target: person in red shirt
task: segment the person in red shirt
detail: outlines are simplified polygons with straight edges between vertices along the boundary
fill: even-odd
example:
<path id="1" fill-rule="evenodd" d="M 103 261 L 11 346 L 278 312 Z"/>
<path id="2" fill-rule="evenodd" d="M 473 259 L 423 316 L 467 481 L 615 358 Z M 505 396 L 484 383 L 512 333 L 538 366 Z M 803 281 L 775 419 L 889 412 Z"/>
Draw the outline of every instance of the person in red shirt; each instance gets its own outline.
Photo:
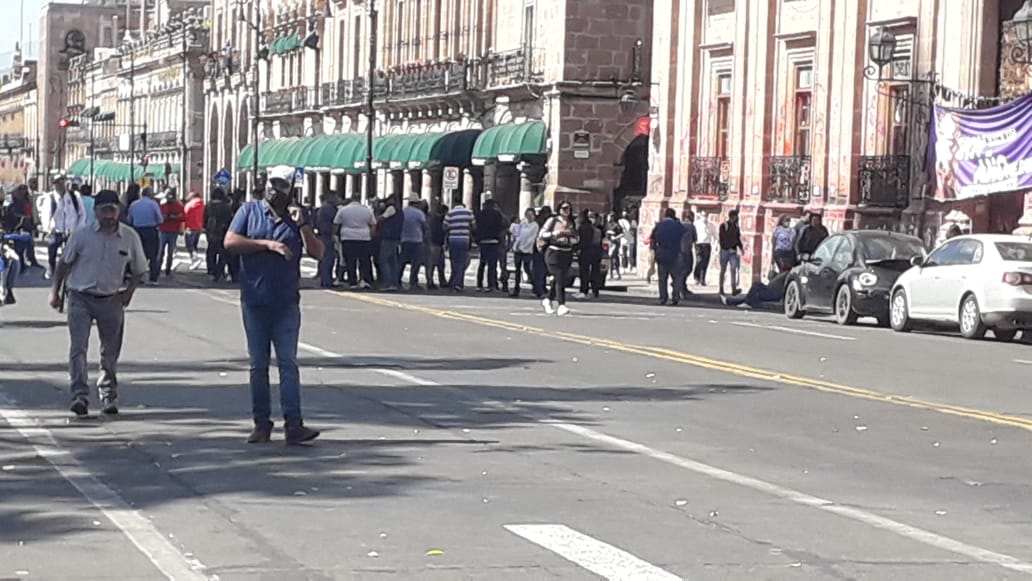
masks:
<path id="1" fill-rule="evenodd" d="M 191 259 L 191 269 L 195 269 L 200 265 L 201 258 L 198 254 L 198 249 L 200 237 L 204 229 L 204 222 L 205 204 L 202 197 L 196 193 L 191 193 L 190 197 L 185 205 L 185 226 L 186 232 L 185 239 L 185 243 Z"/>
<path id="2" fill-rule="evenodd" d="M 165 196 L 164 202 L 161 206 L 163 221 L 159 228 L 160 243 L 158 257 L 159 264 L 164 260 L 165 268 L 165 275 L 170 276 L 178 241 L 179 234 L 183 231 L 185 222 L 185 208 L 176 196 L 175 190 L 169 189 Z"/>

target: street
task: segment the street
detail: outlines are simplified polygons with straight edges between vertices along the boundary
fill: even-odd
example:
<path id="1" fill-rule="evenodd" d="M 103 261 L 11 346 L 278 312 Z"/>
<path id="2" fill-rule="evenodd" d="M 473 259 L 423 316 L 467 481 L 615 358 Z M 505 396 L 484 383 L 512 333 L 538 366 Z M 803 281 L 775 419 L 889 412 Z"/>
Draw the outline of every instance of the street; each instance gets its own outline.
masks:
<path id="1" fill-rule="evenodd" d="M 609 295 L 596 302 L 577 302 L 568 318 L 547 317 L 535 300 L 476 294 L 364 294 L 308 289 L 302 292 L 303 319 L 300 352 L 306 423 L 324 431 L 312 447 L 284 448 L 279 423 L 272 445 L 249 446 L 248 367 L 237 294 L 231 287 L 207 288 L 202 275 L 176 274 L 172 283 L 141 289 L 129 311 L 120 373 L 122 414 L 113 418 L 74 420 L 67 410 L 67 332 L 61 316 L 47 308 L 45 281 L 33 270 L 18 290 L 18 305 L 0 310 L 0 579 L 585 579 L 1016 579 L 1032 575 L 1032 469 L 1026 459 L 1032 439 L 1032 396 L 1027 389 L 1032 356 L 1029 345 L 966 341 L 949 334 L 900 334 L 873 326 L 841 327 L 819 318 L 790 321 L 777 312 L 745 312 L 704 301 L 663 308 L 643 296 Z M 93 341 L 91 373 L 99 356 Z"/>

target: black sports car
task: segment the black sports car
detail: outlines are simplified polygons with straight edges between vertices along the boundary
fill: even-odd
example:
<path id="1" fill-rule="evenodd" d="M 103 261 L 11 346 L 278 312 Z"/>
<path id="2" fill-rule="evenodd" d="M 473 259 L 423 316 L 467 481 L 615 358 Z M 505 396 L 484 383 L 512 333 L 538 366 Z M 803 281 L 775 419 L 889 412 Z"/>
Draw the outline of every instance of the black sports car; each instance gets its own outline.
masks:
<path id="1" fill-rule="evenodd" d="M 838 323 L 844 325 L 854 324 L 860 316 L 876 317 L 879 326 L 889 326 L 889 293 L 896 279 L 911 266 L 911 258 L 926 254 L 922 242 L 918 237 L 877 230 L 857 230 L 835 234 L 824 240 L 811 256 L 803 257 L 802 262 L 791 270 L 786 287 L 784 305 L 786 316 L 797 319 L 809 313 L 832 314 Z"/>

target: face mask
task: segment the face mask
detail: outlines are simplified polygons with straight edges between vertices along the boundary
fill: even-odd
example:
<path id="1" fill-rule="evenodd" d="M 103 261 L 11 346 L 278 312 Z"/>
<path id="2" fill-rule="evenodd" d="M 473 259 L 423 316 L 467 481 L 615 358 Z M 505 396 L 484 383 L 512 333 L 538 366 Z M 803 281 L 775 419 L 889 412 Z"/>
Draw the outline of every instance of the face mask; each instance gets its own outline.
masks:
<path id="1" fill-rule="evenodd" d="M 268 188 L 265 193 L 265 197 L 266 201 L 269 205 L 277 214 L 284 215 L 291 201 L 291 196 L 287 193 L 282 192 L 274 188 Z"/>

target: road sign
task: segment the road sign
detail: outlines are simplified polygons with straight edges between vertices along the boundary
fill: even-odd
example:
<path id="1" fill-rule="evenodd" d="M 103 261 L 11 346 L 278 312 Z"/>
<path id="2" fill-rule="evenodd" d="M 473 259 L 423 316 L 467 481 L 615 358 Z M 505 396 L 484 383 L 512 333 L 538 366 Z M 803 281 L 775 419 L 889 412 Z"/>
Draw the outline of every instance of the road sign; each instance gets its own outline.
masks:
<path id="1" fill-rule="evenodd" d="M 304 182 L 305 171 L 303 167 L 296 167 L 294 173 L 294 185 L 298 187 L 303 186 Z"/>
<path id="2" fill-rule="evenodd" d="M 442 187 L 446 190 L 456 190 L 459 186 L 459 168 L 455 167 L 445 167 L 443 171 L 443 180 Z"/>
<path id="3" fill-rule="evenodd" d="M 586 131 L 575 131 L 572 136 L 574 159 L 588 159 L 590 156 L 591 134 Z"/>
<path id="4" fill-rule="evenodd" d="M 213 177 L 213 181 L 218 185 L 222 187 L 226 187 L 231 183 L 232 177 L 230 173 L 224 168 L 216 173 Z"/>

